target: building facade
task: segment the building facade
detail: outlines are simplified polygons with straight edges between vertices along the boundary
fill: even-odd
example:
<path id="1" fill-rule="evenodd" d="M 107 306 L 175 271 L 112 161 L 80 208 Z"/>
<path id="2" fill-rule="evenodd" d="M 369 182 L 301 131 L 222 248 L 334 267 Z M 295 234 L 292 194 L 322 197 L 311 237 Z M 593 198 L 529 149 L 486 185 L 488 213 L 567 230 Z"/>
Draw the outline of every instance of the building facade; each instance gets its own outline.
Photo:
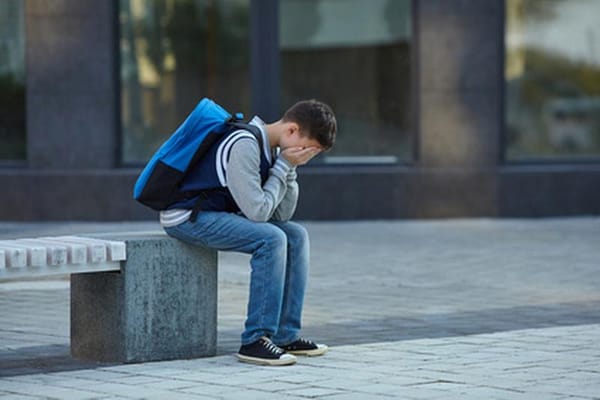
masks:
<path id="1" fill-rule="evenodd" d="M 338 116 L 339 132 L 335 149 L 299 169 L 301 196 L 297 214 L 300 219 L 365 219 L 474 217 L 529 217 L 600 214 L 600 27 L 600 3 L 588 0 L 551 1 L 537 0 L 141 0 L 3 0 L 0 9 L 0 220 L 135 220 L 156 218 L 156 214 L 132 200 L 132 187 L 144 163 L 202 97 L 211 97 L 231 111 L 274 121 L 296 100 L 315 97 L 330 104 Z"/>

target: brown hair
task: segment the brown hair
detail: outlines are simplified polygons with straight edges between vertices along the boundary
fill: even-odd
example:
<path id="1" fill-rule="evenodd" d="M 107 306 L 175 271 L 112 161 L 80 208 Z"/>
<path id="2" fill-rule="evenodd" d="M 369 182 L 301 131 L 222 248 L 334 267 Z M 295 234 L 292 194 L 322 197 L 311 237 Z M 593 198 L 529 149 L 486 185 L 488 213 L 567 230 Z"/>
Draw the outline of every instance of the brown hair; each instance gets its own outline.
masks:
<path id="1" fill-rule="evenodd" d="M 301 133 L 309 137 L 318 141 L 325 150 L 329 149 L 334 145 L 337 128 L 337 124 L 336 119 L 332 110 L 328 105 L 314 99 L 298 102 L 288 109 L 282 118 L 283 122 L 294 122 L 299 125 Z"/>

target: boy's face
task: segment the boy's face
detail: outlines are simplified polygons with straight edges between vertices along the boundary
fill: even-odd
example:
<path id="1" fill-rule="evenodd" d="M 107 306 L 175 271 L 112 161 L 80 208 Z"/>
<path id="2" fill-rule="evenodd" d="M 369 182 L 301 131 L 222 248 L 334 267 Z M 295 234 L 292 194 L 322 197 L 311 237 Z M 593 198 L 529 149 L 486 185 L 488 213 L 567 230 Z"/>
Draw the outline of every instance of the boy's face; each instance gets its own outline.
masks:
<path id="1" fill-rule="evenodd" d="M 303 136 L 299 134 L 295 134 L 297 135 L 292 136 L 286 147 L 296 147 L 307 148 L 314 147 L 322 151 L 322 146 L 318 141 L 307 136 Z"/>
<path id="2" fill-rule="evenodd" d="M 322 146 L 317 140 L 312 138 L 307 135 L 303 135 L 296 124 L 292 124 L 286 131 L 286 134 L 281 138 L 280 143 L 280 147 L 284 149 L 292 147 L 299 148 L 307 148 L 314 147 L 320 150 L 323 150 Z"/>

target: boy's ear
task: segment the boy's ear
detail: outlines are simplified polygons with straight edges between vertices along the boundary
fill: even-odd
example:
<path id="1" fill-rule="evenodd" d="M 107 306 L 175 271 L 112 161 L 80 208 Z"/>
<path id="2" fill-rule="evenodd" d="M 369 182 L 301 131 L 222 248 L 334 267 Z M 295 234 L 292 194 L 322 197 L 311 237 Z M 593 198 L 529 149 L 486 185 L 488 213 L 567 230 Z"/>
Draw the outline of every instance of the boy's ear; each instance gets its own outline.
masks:
<path id="1" fill-rule="evenodd" d="M 291 134 L 298 133 L 300 129 L 298 124 L 294 122 L 288 122 L 287 133 L 291 135 Z"/>

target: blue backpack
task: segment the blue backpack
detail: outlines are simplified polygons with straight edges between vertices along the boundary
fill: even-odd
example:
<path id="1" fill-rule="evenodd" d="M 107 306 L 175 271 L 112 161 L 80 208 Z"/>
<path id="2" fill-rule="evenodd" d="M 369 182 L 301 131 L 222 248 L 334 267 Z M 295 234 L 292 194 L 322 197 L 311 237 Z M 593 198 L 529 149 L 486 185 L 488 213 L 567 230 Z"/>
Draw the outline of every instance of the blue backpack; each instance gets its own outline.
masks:
<path id="1" fill-rule="evenodd" d="M 186 176 L 193 167 L 198 164 L 215 143 L 232 133 L 241 129 L 251 132 L 257 139 L 262 149 L 262 135 L 256 126 L 240 122 L 243 117 L 240 113 L 233 116 L 226 111 L 220 106 L 208 98 L 203 98 L 192 112 L 163 145 L 155 153 L 145 167 L 138 178 L 134 188 L 134 199 L 155 210 L 165 210 L 174 204 L 192 200 L 201 196 L 202 192 L 198 190 L 194 191 L 186 190 L 182 186 Z"/>

